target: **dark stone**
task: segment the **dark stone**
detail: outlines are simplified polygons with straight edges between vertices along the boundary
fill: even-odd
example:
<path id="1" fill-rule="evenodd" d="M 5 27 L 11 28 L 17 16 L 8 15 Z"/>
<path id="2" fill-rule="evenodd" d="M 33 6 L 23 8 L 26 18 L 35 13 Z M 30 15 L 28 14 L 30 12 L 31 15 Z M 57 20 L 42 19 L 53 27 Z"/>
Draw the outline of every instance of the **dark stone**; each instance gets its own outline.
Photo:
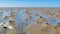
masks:
<path id="1" fill-rule="evenodd" d="M 43 31 L 42 29 L 41 31 Z"/>
<path id="2" fill-rule="evenodd" d="M 9 19 L 8 15 L 7 17 L 6 15 L 4 19 Z"/>
<path id="3" fill-rule="evenodd" d="M 2 27 L 5 29 L 7 29 L 7 27 Z"/>
<path id="4" fill-rule="evenodd" d="M 10 20 L 9 22 L 11 23 L 13 21 Z"/>
<path id="5" fill-rule="evenodd" d="M 42 16 L 38 17 L 41 18 L 42 18 Z"/>
<path id="6" fill-rule="evenodd" d="M 30 20 L 32 18 L 30 15 Z"/>
<path id="7" fill-rule="evenodd" d="M 48 10 L 47 12 L 49 12 Z"/>
<path id="8" fill-rule="evenodd" d="M 37 23 L 39 23 L 38 21 Z"/>
<path id="9" fill-rule="evenodd" d="M 27 34 L 25 32 L 21 34 Z"/>
<path id="10" fill-rule="evenodd" d="M 47 23 L 46 23 L 47 25 L 49 24 Z"/>
<path id="11" fill-rule="evenodd" d="M 3 12 L 0 13 L 3 14 Z"/>
<path id="12" fill-rule="evenodd" d="M 37 16 L 38 16 L 38 14 L 34 14 Z"/>
<path id="13" fill-rule="evenodd" d="M 57 29 L 57 27 L 54 28 Z"/>

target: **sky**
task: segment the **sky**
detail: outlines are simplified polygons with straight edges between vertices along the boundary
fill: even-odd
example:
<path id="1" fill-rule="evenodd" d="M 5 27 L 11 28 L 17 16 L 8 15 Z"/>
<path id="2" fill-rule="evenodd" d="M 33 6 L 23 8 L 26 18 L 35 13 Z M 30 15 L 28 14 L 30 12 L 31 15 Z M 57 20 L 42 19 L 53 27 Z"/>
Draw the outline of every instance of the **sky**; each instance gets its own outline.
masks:
<path id="1" fill-rule="evenodd" d="M 60 0 L 0 0 L 0 7 L 60 7 Z"/>

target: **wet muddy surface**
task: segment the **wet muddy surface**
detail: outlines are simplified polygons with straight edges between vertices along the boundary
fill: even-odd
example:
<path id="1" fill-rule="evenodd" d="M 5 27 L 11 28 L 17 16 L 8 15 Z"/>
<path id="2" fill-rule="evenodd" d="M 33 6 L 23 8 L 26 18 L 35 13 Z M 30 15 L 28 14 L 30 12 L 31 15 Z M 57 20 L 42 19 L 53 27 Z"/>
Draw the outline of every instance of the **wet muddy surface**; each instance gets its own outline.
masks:
<path id="1" fill-rule="evenodd" d="M 1 27 L 0 27 L 0 31 L 2 31 L 1 33 L 5 30 L 7 29 L 3 29 L 4 26 L 8 28 L 7 31 L 4 34 L 6 33 L 6 34 L 47 34 L 50 33 L 50 34 L 59 34 L 60 31 L 59 31 L 60 29 L 59 28 L 60 26 L 59 25 L 60 25 L 59 23 L 60 23 L 60 8 L 0 8 L 0 23 L 6 24 L 6 25 L 3 25 L 3 26 L 0 24 Z M 13 29 L 8 29 L 13 26 Z M 6 24 L 8 22 L 8 24 Z M 46 33 L 47 31 L 48 33 Z M 57 27 L 55 28 L 55 27 Z M 59 26 L 59 27 L 58 27 Z M 57 28 L 57 29 L 56 28 Z M 3 30 L 2 30 L 3 29 Z"/>

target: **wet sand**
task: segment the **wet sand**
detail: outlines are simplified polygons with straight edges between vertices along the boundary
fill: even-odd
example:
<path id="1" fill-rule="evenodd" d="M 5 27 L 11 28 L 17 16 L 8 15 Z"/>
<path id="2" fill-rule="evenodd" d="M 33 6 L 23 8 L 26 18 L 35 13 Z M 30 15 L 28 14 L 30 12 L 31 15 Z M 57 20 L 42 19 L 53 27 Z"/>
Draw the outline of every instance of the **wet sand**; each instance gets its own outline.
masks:
<path id="1" fill-rule="evenodd" d="M 17 26 L 17 30 L 15 28 L 13 30 L 10 30 L 6 34 L 22 34 L 23 33 L 24 28 L 27 22 L 30 25 L 30 23 L 33 23 L 34 21 L 37 22 L 36 18 L 37 19 L 37 17 L 39 18 L 41 16 L 40 14 L 42 14 L 43 15 L 43 18 L 45 18 L 44 16 L 46 16 L 47 15 L 47 17 L 49 17 L 49 18 L 43 19 L 43 20 L 46 20 L 45 22 L 47 21 L 48 23 L 51 23 L 49 20 L 53 18 L 53 19 L 60 19 L 60 16 L 59 16 L 60 15 L 60 8 L 25 8 L 28 9 L 25 12 L 23 8 L 22 11 L 18 11 L 18 9 L 20 10 L 21 8 L 18 8 L 18 9 L 16 8 L 18 12 L 16 14 L 19 12 L 22 12 L 21 14 L 25 14 L 22 16 L 22 18 L 20 18 L 18 16 L 19 22 L 15 22 L 18 23 L 16 25 L 19 25 Z M 4 9 L 2 8 L 2 10 L 6 10 L 7 9 L 9 11 L 12 9 L 15 11 L 15 9 L 14 8 L 7 8 L 6 9 L 5 8 Z M 34 27 L 36 26 L 36 27 L 38 27 L 38 28 L 37 28 L 34 30 L 35 34 L 37 34 L 35 30 L 39 30 L 39 27 L 36 25 L 35 26 L 33 25 Z M 39 20 L 37 21 L 42 22 L 42 20 L 39 21 Z M 21 17 L 20 13 L 19 15 Z M 16 31 L 19 33 L 16 33 Z M 46 20 L 46 19 L 48 19 L 48 20 Z M 60 20 L 58 22 L 60 22 Z M 29 30 L 28 30 L 29 33 Z M 46 32 L 46 31 L 43 31 Z M 30 11 L 30 10 L 32 10 Z M 20 20 L 22 20 L 20 21 Z M 1 9 L 1 8 L 0 8 Z M 22 12 L 23 11 L 23 12 Z M 57 22 L 56 22 L 57 23 Z M 53 23 L 54 24 L 54 23 Z M 50 27 L 51 28 L 51 27 Z M 34 28 L 33 29 L 34 29 Z M 54 31 L 55 32 L 55 31 Z M 30 33 L 29 34 L 30 34 Z"/>
<path id="2" fill-rule="evenodd" d="M 6 34 L 17 34 L 16 30 L 14 28 L 13 30 L 9 30 Z"/>

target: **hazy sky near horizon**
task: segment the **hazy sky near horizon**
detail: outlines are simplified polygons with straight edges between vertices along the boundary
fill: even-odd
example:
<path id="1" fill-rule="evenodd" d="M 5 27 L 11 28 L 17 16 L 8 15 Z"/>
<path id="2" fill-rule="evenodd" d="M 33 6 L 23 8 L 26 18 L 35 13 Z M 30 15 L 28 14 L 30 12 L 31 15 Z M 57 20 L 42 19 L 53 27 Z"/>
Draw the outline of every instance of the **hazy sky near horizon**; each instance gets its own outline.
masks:
<path id="1" fill-rule="evenodd" d="M 0 0 L 0 7 L 60 7 L 60 0 Z"/>

